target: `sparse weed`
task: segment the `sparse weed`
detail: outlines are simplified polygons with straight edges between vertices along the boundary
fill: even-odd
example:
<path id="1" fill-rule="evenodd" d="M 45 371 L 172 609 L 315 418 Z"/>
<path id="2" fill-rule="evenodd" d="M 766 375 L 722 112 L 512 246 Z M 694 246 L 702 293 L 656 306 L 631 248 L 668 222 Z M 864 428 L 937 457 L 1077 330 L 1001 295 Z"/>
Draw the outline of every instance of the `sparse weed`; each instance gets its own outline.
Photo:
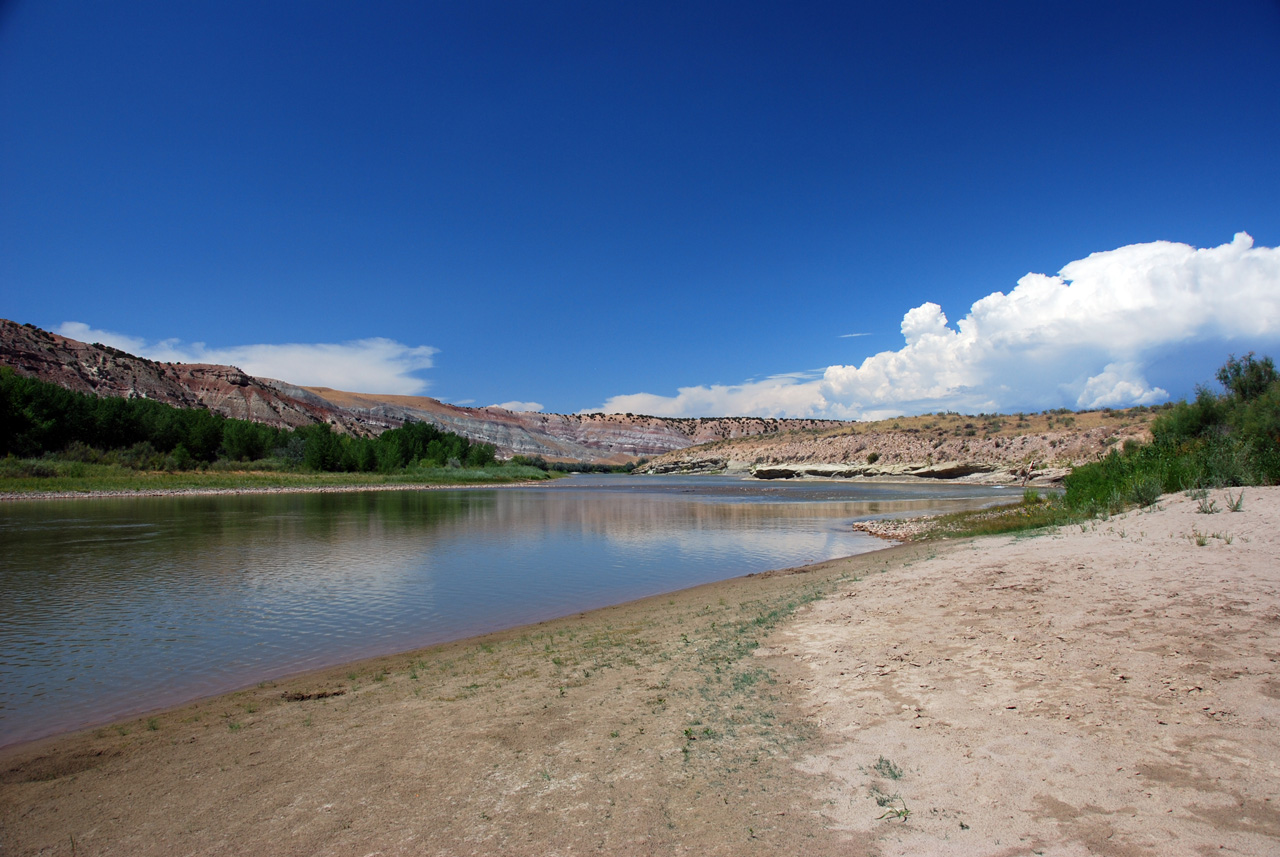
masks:
<path id="1" fill-rule="evenodd" d="M 873 784 L 869 789 L 870 796 L 874 799 L 879 807 L 883 808 L 891 806 L 893 802 L 902 800 L 899 793 L 888 794 L 883 791 L 877 786 Z"/>
<path id="2" fill-rule="evenodd" d="M 1241 490 L 1237 497 L 1232 497 L 1231 492 L 1227 491 L 1227 507 L 1230 512 L 1239 512 L 1243 511 L 1243 490 Z"/>
<path id="3" fill-rule="evenodd" d="M 1196 512 L 1204 514 L 1213 514 L 1221 511 L 1216 507 L 1216 502 L 1206 496 L 1199 499 Z"/>
<path id="4" fill-rule="evenodd" d="M 898 780 L 902 778 L 904 773 L 901 768 L 888 759 L 881 755 L 872 767 L 874 772 L 891 780 Z"/>

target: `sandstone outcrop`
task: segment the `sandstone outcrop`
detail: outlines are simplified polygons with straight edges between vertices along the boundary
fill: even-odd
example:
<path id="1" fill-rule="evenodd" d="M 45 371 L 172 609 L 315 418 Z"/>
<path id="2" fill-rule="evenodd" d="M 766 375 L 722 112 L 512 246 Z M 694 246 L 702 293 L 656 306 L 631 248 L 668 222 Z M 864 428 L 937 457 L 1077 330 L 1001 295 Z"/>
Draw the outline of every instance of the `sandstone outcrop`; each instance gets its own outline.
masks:
<path id="1" fill-rule="evenodd" d="M 900 479 L 919 478 L 990 484 L 1056 485 L 1074 466 L 1094 460 L 1128 441 L 1148 441 L 1151 411 L 1142 407 L 1124 411 L 1101 411 L 1070 414 L 1063 412 L 1013 416 L 941 414 L 869 423 L 846 424 L 838 429 L 792 432 L 771 436 L 720 441 L 673 452 L 652 460 L 637 473 L 747 473 L 761 479 L 824 478 Z"/>

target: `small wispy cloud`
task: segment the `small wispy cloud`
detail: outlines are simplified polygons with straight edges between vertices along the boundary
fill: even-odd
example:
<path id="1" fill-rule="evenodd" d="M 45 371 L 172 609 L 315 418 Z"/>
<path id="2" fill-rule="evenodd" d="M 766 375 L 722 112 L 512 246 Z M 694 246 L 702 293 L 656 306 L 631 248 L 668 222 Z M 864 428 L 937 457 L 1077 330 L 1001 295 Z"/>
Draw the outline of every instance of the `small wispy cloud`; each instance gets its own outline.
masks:
<path id="1" fill-rule="evenodd" d="M 335 343 L 256 344 L 213 348 L 202 342 L 186 343 L 174 338 L 152 341 L 111 331 L 96 329 L 79 321 L 67 321 L 55 328 L 55 332 L 73 339 L 110 345 L 135 355 L 162 362 L 205 363 L 234 365 L 251 375 L 276 379 L 302 386 L 323 386 L 346 391 L 407 395 L 422 394 L 429 382 L 413 374 L 432 367 L 437 348 L 426 346 L 409 346 L 390 339 L 378 337 Z"/>
<path id="2" fill-rule="evenodd" d="M 487 406 L 493 408 L 499 408 L 514 412 L 541 412 L 544 407 L 541 403 L 533 402 L 511 401 L 503 403 Z"/>
<path id="3" fill-rule="evenodd" d="M 599 410 L 647 413 L 670 416 L 750 415 L 871 419 L 945 409 L 973 412 L 1068 406 L 1080 409 L 1155 403 L 1167 400 L 1169 392 L 1147 379 L 1151 365 L 1165 355 L 1191 344 L 1220 346 L 1224 355 L 1280 342 L 1280 248 L 1255 247 L 1250 235 L 1239 232 L 1229 244 L 1203 249 L 1166 241 L 1129 245 L 1068 263 L 1056 276 L 1029 272 L 1007 294 L 998 290 L 978 300 L 953 327 L 940 305 L 929 301 L 906 312 L 901 323 L 904 347 L 874 354 L 857 365 L 830 365 L 816 381 L 800 375 L 780 375 L 739 384 L 680 387 L 674 397 L 642 393 L 611 397 Z"/>
<path id="4" fill-rule="evenodd" d="M 643 393 L 614 396 L 601 407 L 588 409 L 582 412 L 633 413 L 672 417 L 746 415 L 770 417 L 799 416 L 820 416 L 824 405 L 817 389 L 822 380 L 804 380 L 808 373 L 789 373 L 735 385 L 698 386 L 679 388 L 677 396 L 665 396 Z"/>
<path id="5" fill-rule="evenodd" d="M 839 338 L 854 338 L 868 336 L 872 334 L 865 332 L 859 332 L 857 333 L 851 333 L 839 335 Z"/>

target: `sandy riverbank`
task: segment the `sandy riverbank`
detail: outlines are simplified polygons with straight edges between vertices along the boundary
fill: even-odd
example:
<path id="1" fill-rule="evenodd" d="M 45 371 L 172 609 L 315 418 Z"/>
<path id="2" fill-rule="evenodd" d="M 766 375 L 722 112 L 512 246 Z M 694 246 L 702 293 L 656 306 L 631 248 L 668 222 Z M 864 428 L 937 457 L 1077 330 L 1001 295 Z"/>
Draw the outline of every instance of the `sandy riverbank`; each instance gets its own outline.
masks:
<path id="1" fill-rule="evenodd" d="M 104 728 L 0 752 L 0 854 L 396 854 L 757 853 L 852 854 L 1265 854 L 1280 851 L 1280 683 L 1275 674 L 1280 651 L 1280 489 L 1246 489 L 1243 512 L 1203 515 L 1182 495 L 1164 498 L 1163 508 L 1029 538 L 910 545 L 805 569 L 744 578 L 460 643 L 290 679 Z M 905 804 L 912 812 L 906 822 L 876 817 Z"/>

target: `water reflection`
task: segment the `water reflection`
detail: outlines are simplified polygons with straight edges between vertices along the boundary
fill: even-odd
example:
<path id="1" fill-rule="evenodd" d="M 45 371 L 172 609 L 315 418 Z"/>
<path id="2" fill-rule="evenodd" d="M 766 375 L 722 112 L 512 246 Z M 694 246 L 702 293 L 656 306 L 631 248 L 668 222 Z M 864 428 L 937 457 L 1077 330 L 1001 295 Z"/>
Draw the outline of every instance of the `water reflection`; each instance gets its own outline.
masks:
<path id="1" fill-rule="evenodd" d="M 232 688 L 263 678 L 436 642 L 755 571 L 806 563 L 873 549 L 882 544 L 848 528 L 855 518 L 987 503 L 996 492 L 989 489 L 932 490 L 879 486 L 773 486 L 703 478 L 695 480 L 574 479 L 549 488 L 25 502 L 0 506 L 0 743 L 20 740 Z"/>

